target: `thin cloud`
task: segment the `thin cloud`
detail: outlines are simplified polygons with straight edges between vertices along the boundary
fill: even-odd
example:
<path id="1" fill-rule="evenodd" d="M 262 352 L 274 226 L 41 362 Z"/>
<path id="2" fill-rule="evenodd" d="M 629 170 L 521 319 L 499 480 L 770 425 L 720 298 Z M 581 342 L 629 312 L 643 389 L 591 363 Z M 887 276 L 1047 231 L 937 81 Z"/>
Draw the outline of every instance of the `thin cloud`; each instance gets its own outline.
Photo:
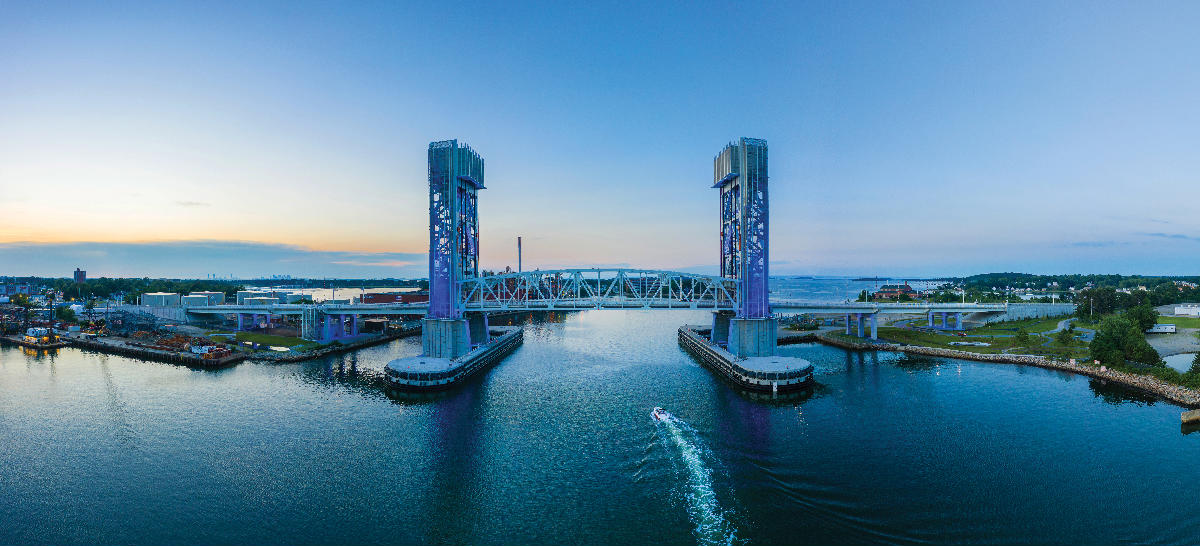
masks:
<path id="1" fill-rule="evenodd" d="M 211 203 L 196 201 L 175 201 L 175 204 L 180 206 L 187 207 L 207 207 L 211 206 Z"/>
<path id="2" fill-rule="evenodd" d="M 1106 215 L 1105 219 L 1130 222 L 1140 222 L 1160 224 L 1169 225 L 1174 223 L 1171 221 L 1157 218 L 1133 216 L 1111 215 Z"/>
<path id="3" fill-rule="evenodd" d="M 342 260 L 332 262 L 333 264 L 369 267 L 404 267 L 414 265 L 416 262 L 393 260 L 376 261 L 354 260 Z"/>
<path id="4" fill-rule="evenodd" d="M 426 255 L 422 253 L 378 252 L 349 252 L 317 250 L 293 245 L 232 241 L 201 240 L 197 241 L 135 242 L 125 243 L 91 242 L 39 243 L 34 242 L 0 243 L 0 264 L 5 264 L 4 274 L 66 277 L 76 266 L 88 270 L 91 276 L 129 277 L 203 278 L 210 274 L 248 278 L 285 274 L 297 277 L 394 278 L 412 278 L 427 275 Z"/>
<path id="5" fill-rule="evenodd" d="M 1200 242 L 1200 236 L 1196 236 L 1181 234 L 1174 234 L 1155 232 L 1157 233 L 1145 233 L 1144 235 L 1149 237 L 1162 238 L 1174 240 L 1182 240 L 1196 242 Z"/>
<path id="6" fill-rule="evenodd" d="M 1128 244 L 1127 243 L 1109 240 L 1105 241 L 1082 241 L 1067 243 L 1067 246 L 1083 248 L 1102 248 Z"/>

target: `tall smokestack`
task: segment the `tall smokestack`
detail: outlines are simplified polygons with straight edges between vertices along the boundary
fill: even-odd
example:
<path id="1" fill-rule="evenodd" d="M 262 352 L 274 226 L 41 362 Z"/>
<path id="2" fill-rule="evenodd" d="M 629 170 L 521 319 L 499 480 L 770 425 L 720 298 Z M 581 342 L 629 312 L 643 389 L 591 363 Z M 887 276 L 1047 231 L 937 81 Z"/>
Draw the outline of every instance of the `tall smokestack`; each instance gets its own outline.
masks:
<path id="1" fill-rule="evenodd" d="M 522 272 L 522 237 L 518 236 L 517 244 L 518 250 L 518 273 Z"/>

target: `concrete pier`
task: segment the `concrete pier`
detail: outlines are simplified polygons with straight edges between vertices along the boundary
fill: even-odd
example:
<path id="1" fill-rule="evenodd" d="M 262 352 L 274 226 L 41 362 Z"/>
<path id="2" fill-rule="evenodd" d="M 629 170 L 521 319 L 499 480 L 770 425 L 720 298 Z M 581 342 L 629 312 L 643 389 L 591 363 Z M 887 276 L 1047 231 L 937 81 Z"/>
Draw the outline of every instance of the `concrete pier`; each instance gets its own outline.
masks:
<path id="1" fill-rule="evenodd" d="M 778 320 L 774 318 L 746 319 L 740 318 L 734 318 L 729 321 L 729 332 L 728 351 L 738 358 L 757 357 L 773 356 L 777 344 L 778 328 Z"/>
<path id="2" fill-rule="evenodd" d="M 699 326 L 684 326 L 678 329 L 678 340 L 680 345 L 703 365 L 711 369 L 740 388 L 751 391 L 780 393 L 794 391 L 810 387 L 812 380 L 812 364 L 801 358 L 768 355 L 739 358 L 711 342 L 706 335 L 712 335 Z"/>
<path id="3" fill-rule="evenodd" d="M 523 343 L 523 330 L 519 327 L 493 327 L 488 333 L 489 341 L 455 358 L 426 355 L 397 359 L 388 363 L 385 368 L 385 379 L 390 386 L 403 390 L 431 391 L 450 388 L 479 372 L 497 363 Z M 466 320 L 441 320 L 431 319 L 426 321 L 425 327 L 429 327 L 430 323 L 456 323 L 433 325 L 456 336 L 464 336 L 469 334 Z M 440 349 L 454 349 L 443 344 Z"/>
<path id="4" fill-rule="evenodd" d="M 422 354 L 427 357 L 451 359 L 457 358 L 470 352 L 472 345 L 470 326 L 467 319 L 423 319 L 422 324 Z"/>

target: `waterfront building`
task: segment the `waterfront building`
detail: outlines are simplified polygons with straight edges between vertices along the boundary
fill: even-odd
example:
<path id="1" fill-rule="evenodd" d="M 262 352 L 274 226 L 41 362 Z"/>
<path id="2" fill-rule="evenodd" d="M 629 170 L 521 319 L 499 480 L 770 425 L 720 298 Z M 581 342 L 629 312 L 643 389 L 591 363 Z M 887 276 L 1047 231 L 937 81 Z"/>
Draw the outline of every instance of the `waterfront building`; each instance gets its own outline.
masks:
<path id="1" fill-rule="evenodd" d="M 181 306 L 181 295 L 177 293 L 156 292 L 142 294 L 140 300 L 142 306 L 167 307 Z"/>
<path id="2" fill-rule="evenodd" d="M 247 300 L 251 298 L 273 298 L 279 303 L 286 303 L 286 299 L 281 300 L 274 292 L 257 290 L 245 290 L 236 292 L 236 303 L 239 305 L 243 305 L 247 304 Z"/>
<path id="3" fill-rule="evenodd" d="M 207 296 L 192 294 L 194 295 L 182 296 L 181 301 L 182 305 L 190 307 L 195 306 L 205 306 L 209 305 L 209 300 Z"/>
<path id="4" fill-rule="evenodd" d="M 205 291 L 196 291 L 190 293 L 190 296 L 204 296 L 208 302 L 207 305 L 220 305 L 225 303 L 225 295 L 223 292 Z"/>
<path id="5" fill-rule="evenodd" d="M 1174 307 L 1174 315 L 1185 316 L 1195 316 L 1200 317 L 1200 304 L 1185 304 Z"/>
<path id="6" fill-rule="evenodd" d="M 881 286 L 875 293 L 873 297 L 877 300 L 888 299 L 899 299 L 903 294 L 913 299 L 920 294 L 907 283 L 902 284 L 886 284 Z"/>
<path id="7" fill-rule="evenodd" d="M 420 303 L 429 301 L 429 295 L 428 291 L 418 291 L 414 292 L 400 292 L 378 293 L 364 293 L 360 298 L 360 303 L 367 304 L 398 303 Z"/>

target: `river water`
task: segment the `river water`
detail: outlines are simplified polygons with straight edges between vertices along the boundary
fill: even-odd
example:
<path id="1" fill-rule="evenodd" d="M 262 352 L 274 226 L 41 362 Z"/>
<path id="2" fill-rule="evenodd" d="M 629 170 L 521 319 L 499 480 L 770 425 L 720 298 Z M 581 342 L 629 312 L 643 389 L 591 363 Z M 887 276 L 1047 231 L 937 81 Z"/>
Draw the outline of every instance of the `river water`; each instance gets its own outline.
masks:
<path id="1" fill-rule="evenodd" d="M 706 322 L 706 312 L 602 311 L 563 315 L 528 326 L 524 344 L 511 357 L 473 381 L 445 395 L 414 399 L 391 397 L 380 388 L 380 369 L 391 359 L 420 352 L 416 337 L 311 363 L 243 365 L 212 372 L 65 349 L 54 355 L 32 355 L 12 347 L 0 349 L 0 544 L 606 544 L 993 543 L 1194 543 L 1200 532 L 1192 507 L 1199 491 L 1200 434 L 1181 434 L 1178 408 L 1081 377 L 1041 369 L 800 345 L 781 349 L 812 360 L 820 385 L 809 398 L 763 401 L 737 393 L 680 351 L 674 335 L 678 324 Z M 648 414 L 655 405 L 668 409 L 678 420 L 655 424 Z"/>

